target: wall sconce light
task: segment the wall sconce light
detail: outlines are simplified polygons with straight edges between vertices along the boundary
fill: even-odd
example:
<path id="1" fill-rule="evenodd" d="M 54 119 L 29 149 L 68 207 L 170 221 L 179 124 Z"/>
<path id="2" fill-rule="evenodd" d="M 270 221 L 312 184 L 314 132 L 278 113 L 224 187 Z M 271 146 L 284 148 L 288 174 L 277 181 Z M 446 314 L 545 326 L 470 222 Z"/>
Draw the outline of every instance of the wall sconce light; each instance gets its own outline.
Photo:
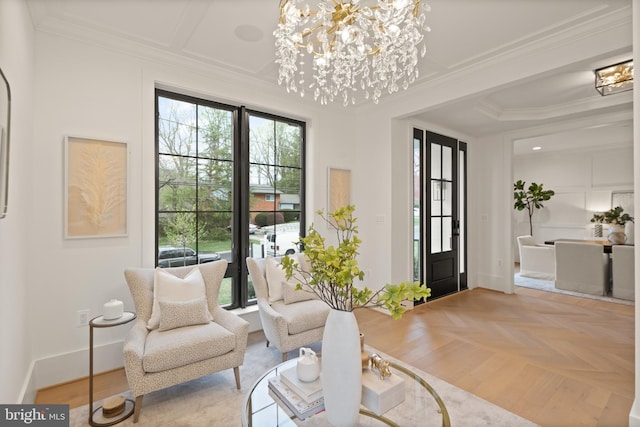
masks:
<path id="1" fill-rule="evenodd" d="M 633 60 L 626 61 L 616 64 L 595 70 L 595 89 L 603 96 L 621 92 L 633 89 Z"/>

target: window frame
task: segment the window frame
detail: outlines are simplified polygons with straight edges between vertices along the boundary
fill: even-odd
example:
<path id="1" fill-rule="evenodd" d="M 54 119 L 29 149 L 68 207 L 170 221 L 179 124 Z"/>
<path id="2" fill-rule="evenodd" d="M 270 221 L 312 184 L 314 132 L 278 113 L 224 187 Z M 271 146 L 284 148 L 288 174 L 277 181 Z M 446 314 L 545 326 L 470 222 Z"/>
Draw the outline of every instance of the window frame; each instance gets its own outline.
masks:
<path id="1" fill-rule="evenodd" d="M 300 147 L 300 187 L 299 192 L 300 204 L 298 209 L 300 216 L 300 233 L 303 237 L 306 229 L 305 219 L 306 199 L 305 195 L 306 177 L 306 123 L 292 118 L 277 115 L 262 111 L 248 109 L 243 106 L 236 106 L 160 88 L 155 88 L 154 94 L 155 112 L 155 209 L 155 266 L 159 263 L 159 254 L 160 180 L 159 98 L 165 98 L 228 111 L 232 112 L 233 121 L 231 203 L 231 218 L 233 224 L 249 224 L 251 191 L 250 184 L 249 132 L 250 118 L 252 116 L 300 127 L 301 136 Z M 231 294 L 231 304 L 220 305 L 226 309 L 241 308 L 258 303 L 255 298 L 249 299 L 249 286 L 251 285 L 245 260 L 250 254 L 250 232 L 242 227 L 231 227 L 231 241 L 230 260 L 224 278 L 232 277 Z M 196 195 L 194 214 L 199 212 L 199 199 Z M 274 203 L 273 212 L 279 212 L 281 208 Z M 279 164 L 274 167 L 292 167 Z M 195 132 L 200 132 L 197 126 Z"/>

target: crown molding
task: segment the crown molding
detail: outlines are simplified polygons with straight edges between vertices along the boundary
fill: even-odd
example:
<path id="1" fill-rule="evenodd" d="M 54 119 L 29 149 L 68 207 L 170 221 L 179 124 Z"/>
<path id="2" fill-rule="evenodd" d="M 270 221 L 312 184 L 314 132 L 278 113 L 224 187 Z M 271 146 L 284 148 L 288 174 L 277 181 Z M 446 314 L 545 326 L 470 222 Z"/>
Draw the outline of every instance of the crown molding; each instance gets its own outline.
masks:
<path id="1" fill-rule="evenodd" d="M 603 97 L 598 95 L 591 97 L 573 101 L 566 103 L 541 107 L 519 108 L 502 108 L 498 105 L 487 100 L 482 100 L 475 106 L 475 110 L 495 120 L 504 122 L 513 121 L 525 121 L 544 120 L 564 117 L 571 115 L 592 112 L 613 107 L 633 104 L 633 93 L 630 91 L 614 95 Z"/>
<path id="2" fill-rule="evenodd" d="M 451 67 L 449 71 L 445 72 L 426 81 L 416 81 L 413 86 L 422 89 L 427 89 L 448 84 L 456 84 L 483 69 L 499 67 L 541 54 L 547 53 L 552 48 L 573 44 L 598 35 L 628 29 L 630 36 L 632 25 L 631 6 L 627 6 L 606 14 L 598 16 L 570 27 L 565 28 L 561 26 L 555 27 L 557 31 L 548 35 L 549 29 L 542 30 L 540 38 L 525 37 L 520 44 L 513 43 L 494 49 L 495 54 L 487 57 L 485 54 L 477 55 L 474 63 L 470 60 Z M 629 50 L 631 50 L 631 37 L 628 41 Z M 504 51 L 498 52 L 501 48 Z"/>

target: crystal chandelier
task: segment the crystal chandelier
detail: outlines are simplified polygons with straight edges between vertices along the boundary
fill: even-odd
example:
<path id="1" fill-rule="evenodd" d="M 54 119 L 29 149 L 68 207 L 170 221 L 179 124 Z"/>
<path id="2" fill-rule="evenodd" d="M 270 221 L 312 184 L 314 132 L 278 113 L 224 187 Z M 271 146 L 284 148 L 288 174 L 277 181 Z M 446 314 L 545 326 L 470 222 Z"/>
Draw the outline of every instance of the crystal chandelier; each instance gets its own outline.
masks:
<path id="1" fill-rule="evenodd" d="M 597 91 L 603 96 L 633 89 L 633 76 L 634 72 L 633 61 L 626 61 L 616 64 L 595 70 L 595 86 Z"/>
<path id="2" fill-rule="evenodd" d="M 286 86 L 287 91 L 299 92 L 303 97 L 306 89 L 312 91 L 314 98 L 324 104 L 341 97 L 345 106 L 355 102 L 358 89 L 362 90 L 365 98 L 377 103 L 383 92 L 394 93 L 401 87 L 405 89 L 418 78 L 418 56 L 423 57 L 426 51 L 422 31 L 429 31 L 424 14 L 429 11 L 429 7 L 420 0 L 319 0 L 315 10 L 306 5 L 299 5 L 305 0 L 281 0 L 279 25 L 274 32 L 276 40 L 276 62 L 279 66 L 279 84 Z M 306 76 L 305 71 L 312 71 L 313 76 Z M 312 62 L 310 67 L 305 65 L 305 60 Z"/>

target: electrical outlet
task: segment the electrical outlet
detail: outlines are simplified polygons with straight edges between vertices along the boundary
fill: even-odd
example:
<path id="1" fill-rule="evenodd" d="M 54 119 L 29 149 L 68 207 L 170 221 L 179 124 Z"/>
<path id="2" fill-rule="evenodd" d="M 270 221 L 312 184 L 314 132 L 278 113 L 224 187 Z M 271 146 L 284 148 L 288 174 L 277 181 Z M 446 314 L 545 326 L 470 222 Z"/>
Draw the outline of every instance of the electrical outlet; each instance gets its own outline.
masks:
<path id="1" fill-rule="evenodd" d="M 497 261 L 498 267 L 502 267 L 503 263 L 502 259 L 498 259 Z"/>
<path id="2" fill-rule="evenodd" d="M 90 311 L 89 309 L 85 309 L 83 310 L 79 310 L 77 311 L 76 320 L 76 326 L 79 327 L 87 326 L 89 322 L 89 315 Z"/>

